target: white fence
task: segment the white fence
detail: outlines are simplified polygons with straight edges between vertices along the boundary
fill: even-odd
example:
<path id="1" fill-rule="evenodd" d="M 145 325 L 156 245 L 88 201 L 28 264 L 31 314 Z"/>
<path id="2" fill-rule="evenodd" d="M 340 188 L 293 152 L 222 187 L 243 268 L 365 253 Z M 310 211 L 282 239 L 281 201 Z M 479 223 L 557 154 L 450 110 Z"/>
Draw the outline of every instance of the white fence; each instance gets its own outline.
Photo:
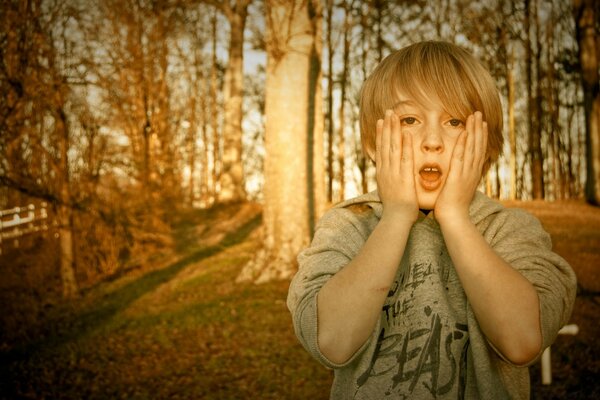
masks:
<path id="1" fill-rule="evenodd" d="M 2 254 L 2 248 L 6 246 L 6 241 L 11 241 L 15 247 L 19 247 L 19 238 L 31 234 L 48 230 L 48 216 L 46 207 L 46 203 L 42 203 L 37 207 L 33 203 L 23 207 L 16 207 L 4 210 L 0 210 L 0 254 Z"/>

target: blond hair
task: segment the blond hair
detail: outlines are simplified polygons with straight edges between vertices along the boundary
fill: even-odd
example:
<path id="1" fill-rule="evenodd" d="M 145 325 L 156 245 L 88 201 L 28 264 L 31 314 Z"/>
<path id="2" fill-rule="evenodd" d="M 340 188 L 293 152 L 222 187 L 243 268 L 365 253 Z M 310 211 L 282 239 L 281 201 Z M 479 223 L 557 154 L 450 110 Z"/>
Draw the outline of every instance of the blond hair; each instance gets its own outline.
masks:
<path id="1" fill-rule="evenodd" d="M 498 92 L 493 79 L 487 69 L 473 56 L 465 50 L 451 43 L 435 41 L 424 41 L 405 47 L 390 54 L 380 63 L 363 84 L 360 97 L 360 123 L 362 147 L 366 154 L 373 153 L 375 149 L 376 121 L 384 116 L 385 110 L 392 109 L 397 102 L 399 91 L 413 98 L 421 104 L 426 104 L 432 100 L 438 100 L 450 115 L 464 120 L 475 111 L 481 111 L 488 126 L 488 157 L 484 166 L 484 174 L 501 153 L 503 142 L 502 128 L 503 124 L 502 110 Z"/>

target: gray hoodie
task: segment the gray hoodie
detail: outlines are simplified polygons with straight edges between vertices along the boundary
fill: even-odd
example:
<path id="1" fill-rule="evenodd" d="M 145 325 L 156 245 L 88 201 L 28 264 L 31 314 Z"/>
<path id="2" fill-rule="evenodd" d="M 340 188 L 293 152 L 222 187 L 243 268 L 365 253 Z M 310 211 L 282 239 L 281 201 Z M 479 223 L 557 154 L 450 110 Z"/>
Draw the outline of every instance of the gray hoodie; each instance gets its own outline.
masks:
<path id="1" fill-rule="evenodd" d="M 360 349 L 343 365 L 332 363 L 320 352 L 317 341 L 317 297 L 320 289 L 328 279 L 350 262 L 359 252 L 381 217 L 382 205 L 376 191 L 336 205 L 319 221 L 312 243 L 298 256 L 299 270 L 290 285 L 287 303 L 292 314 L 295 332 L 301 343 L 312 356 L 335 372 L 331 399 L 509 399 L 528 399 L 530 390 L 528 367 L 513 365 L 493 348 L 480 329 L 447 251 L 440 228 L 432 213 L 427 216 L 421 213 L 411 230 L 403 257 L 373 333 Z M 551 240 L 536 218 L 523 210 L 507 208 L 477 192 L 470 207 L 471 220 L 496 252 L 533 284 L 539 295 L 543 349 L 553 342 L 559 329 L 568 322 L 576 294 L 576 276 L 565 260 L 551 251 Z"/>

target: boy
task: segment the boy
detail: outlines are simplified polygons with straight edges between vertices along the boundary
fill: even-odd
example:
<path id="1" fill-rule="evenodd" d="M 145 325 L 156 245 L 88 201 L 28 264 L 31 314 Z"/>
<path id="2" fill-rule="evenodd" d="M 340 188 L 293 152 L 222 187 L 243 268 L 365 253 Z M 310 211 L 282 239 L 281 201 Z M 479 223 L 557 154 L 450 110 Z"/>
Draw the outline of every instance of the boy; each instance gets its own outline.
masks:
<path id="1" fill-rule="evenodd" d="M 299 254 L 299 269 L 290 286 L 288 302 L 297 336 L 310 354 L 335 372 L 331 399 L 422 399 L 435 398 L 497 399 L 530 397 L 528 365 L 536 361 L 543 349 L 551 344 L 561 326 L 568 322 L 576 292 L 576 277 L 567 263 L 552 251 L 549 237 L 535 217 L 520 210 L 506 208 L 475 190 L 483 176 L 502 149 L 502 115 L 498 92 L 488 71 L 465 50 L 445 42 L 421 42 L 388 55 L 365 82 L 361 94 L 360 120 L 363 149 L 376 164 L 378 190 L 342 203 L 327 212 L 320 221 L 310 247 Z"/>

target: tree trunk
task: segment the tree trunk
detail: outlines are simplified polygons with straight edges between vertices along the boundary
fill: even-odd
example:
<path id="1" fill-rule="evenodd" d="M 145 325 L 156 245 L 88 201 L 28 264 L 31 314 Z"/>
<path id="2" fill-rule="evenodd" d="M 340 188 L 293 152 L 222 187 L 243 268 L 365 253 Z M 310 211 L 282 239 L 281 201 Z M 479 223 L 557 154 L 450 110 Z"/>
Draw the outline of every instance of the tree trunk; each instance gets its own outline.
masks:
<path id="1" fill-rule="evenodd" d="M 516 158 L 517 156 L 516 136 L 515 121 L 515 84 L 513 68 L 515 67 L 514 60 L 514 50 L 510 49 L 509 61 L 507 67 L 508 104 L 508 117 L 509 141 L 511 154 L 509 159 L 510 171 L 510 181 L 509 200 L 516 200 L 517 172 Z"/>
<path id="2" fill-rule="evenodd" d="M 369 50 L 369 32 L 370 32 L 367 14 L 369 13 L 364 12 L 364 5 L 360 4 L 361 14 L 360 20 L 361 28 L 361 43 L 361 77 L 363 81 L 367 79 L 368 75 L 367 64 L 367 58 Z M 364 194 L 368 192 L 368 179 L 367 172 L 370 160 L 361 147 L 360 153 L 357 157 L 358 161 L 358 166 L 360 171 L 362 187 L 362 193 Z"/>
<path id="3" fill-rule="evenodd" d="M 579 46 L 579 56 L 581 67 L 582 84 L 584 95 L 584 106 L 585 114 L 587 177 L 585 188 L 585 197 L 588 202 L 595 205 L 600 205 L 600 93 L 599 74 L 598 70 L 600 61 L 600 36 L 597 28 L 600 15 L 600 4 L 594 0 L 573 0 L 573 7 L 575 18 L 577 39 Z"/>
<path id="4" fill-rule="evenodd" d="M 532 50 L 533 42 L 531 36 L 531 18 L 533 17 L 537 23 L 537 11 L 536 0 L 533 0 L 533 6 L 530 5 L 530 0 L 525 0 L 525 7 L 526 53 L 527 73 L 528 103 L 529 125 L 529 141 L 530 167 L 532 183 L 532 195 L 534 199 L 544 199 L 543 170 L 543 163 L 541 145 L 541 126 L 539 117 L 540 113 L 540 98 L 534 92 L 534 82 L 533 77 L 534 67 L 539 66 L 539 47 L 534 55 L 533 48 Z M 539 77 L 539 69 L 537 69 L 538 74 L 537 78 L 536 87 L 540 86 Z M 536 22 L 536 38 L 539 33 L 538 27 Z"/>
<path id="5" fill-rule="evenodd" d="M 223 6 L 230 25 L 229 61 L 226 72 L 224 111 L 223 142 L 222 167 L 220 177 L 220 190 L 218 194 L 218 201 L 222 203 L 246 200 L 242 154 L 242 132 L 243 102 L 243 57 L 244 31 L 247 17 L 249 0 L 238 0 L 233 9 L 226 5 Z"/>
<path id="6" fill-rule="evenodd" d="M 313 236 L 316 223 L 324 213 L 326 209 L 325 168 L 324 137 L 323 91 L 322 84 L 323 79 L 321 66 L 322 64 L 323 42 L 323 9 L 321 3 L 316 0 L 309 4 L 309 17 L 312 22 L 314 33 L 314 49 L 311 54 L 309 89 L 309 115 L 314 115 L 314 122 L 308 126 L 309 136 L 312 131 L 312 145 L 309 140 L 309 145 L 313 153 L 308 155 L 308 172 L 312 171 L 312 179 L 313 185 L 311 190 L 309 185 L 309 195 L 312 194 L 310 209 L 310 236 Z"/>
<path id="7" fill-rule="evenodd" d="M 212 140 L 212 174 L 211 179 L 212 183 L 210 193 L 207 204 L 210 204 L 214 202 L 216 195 L 220 172 L 220 142 L 218 112 L 218 98 L 217 94 L 218 84 L 217 68 L 218 70 L 217 49 L 217 16 L 215 12 L 212 18 L 211 22 L 212 50 L 211 54 L 212 58 L 210 74 L 210 86 L 209 91 Z"/>
<path id="8" fill-rule="evenodd" d="M 196 112 L 196 99 L 194 93 L 190 97 L 189 105 L 190 109 L 190 114 L 188 130 L 188 139 L 189 169 L 188 192 L 188 205 L 191 209 L 194 205 L 195 193 L 195 176 L 196 154 L 196 133 L 197 127 Z"/>
<path id="9" fill-rule="evenodd" d="M 561 161 L 565 146 L 561 135 L 562 131 L 560 124 L 560 93 L 556 69 L 552 67 L 557 61 L 557 55 L 555 49 L 554 26 L 556 19 L 556 11 L 551 3 L 550 17 L 546 23 L 546 59 L 545 64 L 547 66 L 547 95 L 544 97 L 547 99 L 548 109 L 547 115 L 548 121 L 549 143 L 550 141 L 549 149 L 552 150 L 552 157 L 548 157 L 552 162 L 552 172 L 555 177 L 551 180 L 554 192 L 554 199 L 565 199 L 567 195 L 565 179 L 566 179 L 565 166 Z"/>
<path id="10" fill-rule="evenodd" d="M 333 0 L 326 0 L 327 14 L 327 37 L 328 57 L 327 61 L 328 67 L 328 80 L 327 103 L 327 114 L 328 124 L 327 137 L 328 141 L 327 152 L 327 173 L 328 179 L 327 198 L 330 203 L 333 202 L 333 184 L 334 180 L 333 163 L 334 126 L 333 121 L 333 89 L 334 83 L 333 62 L 334 48 L 332 40 L 332 36 L 333 4 Z"/>
<path id="11" fill-rule="evenodd" d="M 376 28 L 376 35 L 377 41 L 376 45 L 378 57 L 377 58 L 377 63 L 380 63 L 383 59 L 383 50 L 384 46 L 383 31 L 382 24 L 383 26 L 383 9 L 385 4 L 385 0 L 375 0 L 374 2 L 376 10 L 376 22 L 375 20 Z"/>
<path id="12" fill-rule="evenodd" d="M 206 79 L 202 78 L 199 85 L 203 88 L 199 90 L 201 94 L 200 107 L 200 118 L 202 143 L 201 164 L 202 170 L 201 175 L 200 196 L 202 208 L 206 206 L 210 203 L 210 188 L 209 184 L 210 180 L 211 172 L 209 161 L 210 157 L 210 153 L 208 129 L 208 102 L 207 97 L 209 99 Z"/>
<path id="13" fill-rule="evenodd" d="M 309 183 L 313 175 L 308 168 L 315 165 L 307 158 L 317 155 L 311 149 L 311 131 L 314 127 L 314 116 L 310 97 L 317 93 L 311 86 L 318 84 L 311 69 L 311 61 L 316 53 L 314 17 L 312 2 L 300 0 L 285 2 L 278 0 L 266 0 L 267 31 L 266 35 L 267 65 L 265 105 L 266 124 L 265 129 L 265 172 L 263 221 L 264 227 L 263 249 L 243 270 L 236 280 L 262 282 L 277 279 L 288 279 L 294 274 L 296 267 L 295 259 L 299 251 L 309 243 L 311 222 L 310 207 L 312 196 Z"/>
<path id="14" fill-rule="evenodd" d="M 78 290 L 74 266 L 74 251 L 72 230 L 73 222 L 71 207 L 70 179 L 68 154 L 69 146 L 69 135 L 66 117 L 63 110 L 59 108 L 57 122 L 57 132 L 60 138 L 59 148 L 60 150 L 60 160 L 59 169 L 61 176 L 59 180 L 59 189 L 60 203 L 58 207 L 59 230 L 60 244 L 60 274 L 62 286 L 62 293 L 65 298 L 72 298 L 78 294 Z"/>
<path id="15" fill-rule="evenodd" d="M 345 172 L 346 168 L 345 163 L 346 154 L 345 149 L 346 145 L 345 136 L 345 112 L 348 70 L 350 47 L 350 39 L 349 30 L 351 29 L 350 12 L 351 14 L 350 6 L 346 0 L 344 3 L 344 14 L 345 14 L 343 30 L 343 51 L 342 74 L 340 80 L 340 90 L 341 88 L 340 99 L 339 117 L 338 148 L 339 175 L 340 191 L 340 200 L 345 200 L 345 187 L 346 183 L 345 176 Z"/>

